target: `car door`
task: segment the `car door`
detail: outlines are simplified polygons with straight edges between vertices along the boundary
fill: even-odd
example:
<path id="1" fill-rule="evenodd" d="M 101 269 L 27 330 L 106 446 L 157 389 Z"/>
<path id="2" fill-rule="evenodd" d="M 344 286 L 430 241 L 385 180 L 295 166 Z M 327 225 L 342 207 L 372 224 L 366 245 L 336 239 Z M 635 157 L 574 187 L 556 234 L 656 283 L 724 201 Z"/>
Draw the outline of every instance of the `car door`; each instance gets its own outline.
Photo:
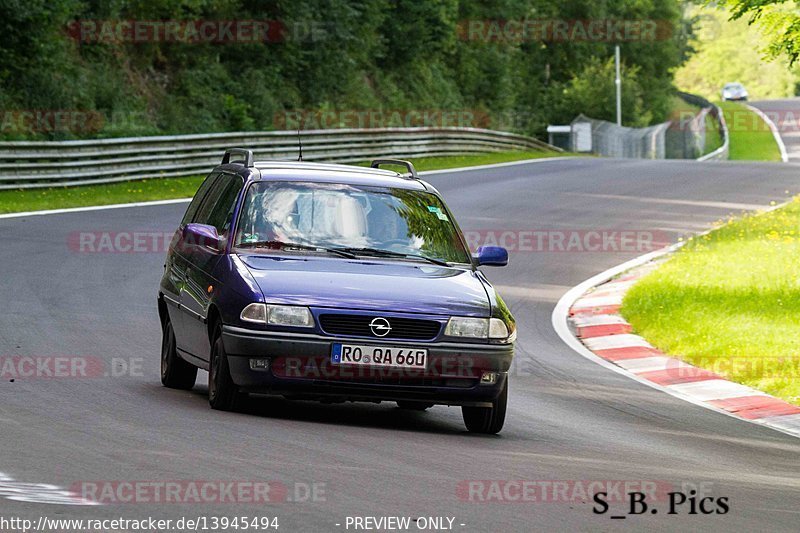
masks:
<path id="1" fill-rule="evenodd" d="M 188 351 L 188 338 L 185 325 L 184 314 L 180 309 L 181 294 L 186 282 L 187 259 L 186 254 L 186 244 L 183 240 L 183 230 L 187 224 L 191 222 L 205 197 L 219 176 L 220 172 L 214 172 L 209 175 L 200 186 L 188 207 L 172 241 L 170 251 L 167 255 L 165 265 L 166 283 L 162 284 L 162 291 L 164 295 L 169 315 L 172 323 L 178 349 L 184 351 Z"/>
<path id="2" fill-rule="evenodd" d="M 219 289 L 220 284 L 213 276 L 216 266 L 223 258 L 223 252 L 206 246 L 190 245 L 186 247 L 187 263 L 184 286 L 181 295 L 181 305 L 187 339 L 187 348 L 190 353 L 205 361 L 209 361 L 210 346 L 206 321 L 212 288 Z M 223 173 L 212 187 L 193 218 L 192 222 L 214 226 L 222 239 L 227 239 L 232 230 L 233 215 L 243 184 L 243 179 L 237 175 Z"/>

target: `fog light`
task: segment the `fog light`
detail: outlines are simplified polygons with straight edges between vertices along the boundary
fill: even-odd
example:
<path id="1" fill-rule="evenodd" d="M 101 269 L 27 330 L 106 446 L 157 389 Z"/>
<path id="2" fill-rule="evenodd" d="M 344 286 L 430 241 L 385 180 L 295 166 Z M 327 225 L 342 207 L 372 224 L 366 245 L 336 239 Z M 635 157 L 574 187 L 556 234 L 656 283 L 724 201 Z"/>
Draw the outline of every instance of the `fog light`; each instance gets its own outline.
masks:
<path id="1" fill-rule="evenodd" d="M 497 380 L 497 374 L 494 372 L 484 372 L 481 377 L 480 383 L 484 385 L 495 384 Z"/>
<path id="2" fill-rule="evenodd" d="M 270 365 L 270 359 L 260 358 L 262 359 L 250 359 L 249 361 L 251 370 L 268 370 Z"/>

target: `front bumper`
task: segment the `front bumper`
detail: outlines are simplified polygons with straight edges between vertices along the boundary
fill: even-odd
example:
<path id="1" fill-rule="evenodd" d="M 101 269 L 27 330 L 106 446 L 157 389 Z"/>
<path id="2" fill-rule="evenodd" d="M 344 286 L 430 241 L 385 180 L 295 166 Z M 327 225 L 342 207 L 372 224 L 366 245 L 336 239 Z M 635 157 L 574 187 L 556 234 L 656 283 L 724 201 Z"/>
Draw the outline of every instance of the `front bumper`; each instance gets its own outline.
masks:
<path id="1" fill-rule="evenodd" d="M 513 345 L 438 342 L 425 343 L 332 337 L 317 335 L 255 330 L 224 325 L 222 337 L 233 381 L 245 391 L 303 399 L 335 401 L 383 401 L 416 400 L 434 404 L 486 406 L 499 395 L 508 377 L 514 350 Z M 428 349 L 428 363 L 426 370 L 395 369 L 333 365 L 330 360 L 332 345 L 337 342 L 421 348 Z M 250 358 L 270 358 L 269 370 L 255 370 L 250 368 Z M 497 372 L 497 381 L 492 384 L 480 384 L 480 377 L 485 372 Z"/>

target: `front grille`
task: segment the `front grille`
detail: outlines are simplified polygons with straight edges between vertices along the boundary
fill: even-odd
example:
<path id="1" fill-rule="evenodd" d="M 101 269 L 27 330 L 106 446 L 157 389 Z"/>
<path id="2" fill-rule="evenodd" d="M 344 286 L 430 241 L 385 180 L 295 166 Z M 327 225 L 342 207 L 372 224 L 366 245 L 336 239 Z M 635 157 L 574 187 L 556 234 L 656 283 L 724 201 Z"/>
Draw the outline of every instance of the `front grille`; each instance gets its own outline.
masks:
<path id="1" fill-rule="evenodd" d="M 379 315 L 320 314 L 319 318 L 321 327 L 326 333 L 334 335 L 358 336 L 388 339 L 432 340 L 438 335 L 442 324 L 433 320 L 414 319 L 390 317 L 383 317 L 389 322 L 391 330 L 388 334 L 382 337 L 373 334 L 369 323 Z"/>

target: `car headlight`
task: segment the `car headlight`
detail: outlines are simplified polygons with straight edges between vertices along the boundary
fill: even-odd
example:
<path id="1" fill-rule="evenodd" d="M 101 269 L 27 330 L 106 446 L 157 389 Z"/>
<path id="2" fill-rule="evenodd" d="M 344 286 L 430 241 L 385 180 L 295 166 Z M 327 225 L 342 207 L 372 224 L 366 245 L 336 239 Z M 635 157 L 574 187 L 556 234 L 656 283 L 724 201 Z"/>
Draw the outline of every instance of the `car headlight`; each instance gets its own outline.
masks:
<path id="1" fill-rule="evenodd" d="M 265 323 L 267 314 L 266 311 L 266 305 L 262 303 L 253 303 L 246 306 L 240 314 L 240 319 L 243 321 L 257 323 Z"/>
<path id="2" fill-rule="evenodd" d="M 489 321 L 489 332 L 488 337 L 491 339 L 505 339 L 509 337 L 509 333 L 508 328 L 505 323 L 501 320 L 497 318 L 491 318 Z"/>
<path id="3" fill-rule="evenodd" d="M 314 322 L 313 317 L 308 307 L 300 306 L 277 305 L 258 303 L 252 303 L 245 307 L 240 316 L 241 320 L 249 322 L 281 326 L 304 327 L 314 327 Z"/>
<path id="4" fill-rule="evenodd" d="M 445 335 L 455 337 L 479 338 L 488 339 L 489 325 L 489 320 L 482 318 L 458 317 L 451 317 L 449 320 L 445 330 Z"/>
<path id="5" fill-rule="evenodd" d="M 480 339 L 486 339 L 509 342 L 513 342 L 515 334 L 509 334 L 509 330 L 504 321 L 498 318 L 491 318 L 451 317 L 445 329 L 445 336 Z"/>

